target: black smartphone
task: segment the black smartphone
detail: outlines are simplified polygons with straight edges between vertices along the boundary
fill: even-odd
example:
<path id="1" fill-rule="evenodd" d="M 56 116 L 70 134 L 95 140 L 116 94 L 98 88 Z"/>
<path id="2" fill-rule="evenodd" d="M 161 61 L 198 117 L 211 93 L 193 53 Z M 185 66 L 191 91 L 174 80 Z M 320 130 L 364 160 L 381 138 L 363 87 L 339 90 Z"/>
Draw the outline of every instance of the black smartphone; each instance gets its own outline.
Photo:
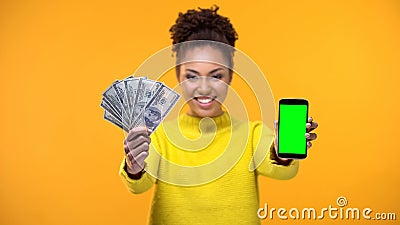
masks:
<path id="1" fill-rule="evenodd" d="M 282 158 L 297 159 L 303 159 L 307 157 L 307 140 L 305 136 L 306 132 L 306 125 L 308 118 L 308 111 L 309 105 L 307 100 L 303 99 L 281 99 L 279 102 L 279 108 L 278 131 L 278 156 Z"/>

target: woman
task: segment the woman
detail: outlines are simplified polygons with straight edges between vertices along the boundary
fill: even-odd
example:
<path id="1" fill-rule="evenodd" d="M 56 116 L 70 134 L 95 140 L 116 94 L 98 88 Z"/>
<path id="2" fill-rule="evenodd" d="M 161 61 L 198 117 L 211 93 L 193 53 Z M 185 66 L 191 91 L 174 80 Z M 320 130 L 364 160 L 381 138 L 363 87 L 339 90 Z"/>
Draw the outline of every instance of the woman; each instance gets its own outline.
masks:
<path id="1" fill-rule="evenodd" d="M 299 163 L 295 160 L 279 158 L 276 153 L 275 135 L 259 121 L 253 122 L 242 122 L 231 117 L 222 109 L 222 103 L 225 99 L 232 76 L 233 51 L 226 50 L 214 43 L 220 43 L 234 47 L 237 35 L 229 19 L 218 14 L 218 7 L 209 9 L 189 10 L 185 14 L 180 13 L 175 25 L 170 30 L 174 44 L 180 44 L 174 48 L 177 58 L 176 74 L 189 108 L 187 113 L 179 117 L 178 121 L 167 123 L 155 131 L 150 138 L 146 127 L 132 128 L 125 140 L 125 150 L 126 156 L 121 164 L 120 175 L 130 191 L 134 193 L 141 193 L 156 185 L 149 224 L 260 224 L 257 214 L 259 203 L 257 176 L 263 175 L 277 179 L 290 179 L 296 175 Z M 230 166 L 229 159 L 220 164 L 221 168 L 228 165 L 227 170 L 217 176 L 219 169 L 201 170 L 191 173 L 186 170 L 175 170 L 167 161 L 191 167 L 203 165 L 223 154 L 225 149 L 230 153 L 240 152 L 240 157 Z M 199 150 L 184 149 L 175 144 L 183 137 L 193 140 L 201 136 L 206 137 L 210 132 L 212 137 L 207 145 Z M 261 164 L 253 171 L 248 170 L 257 144 L 269 150 Z M 311 147 L 311 142 L 317 135 L 309 132 L 318 126 L 310 117 L 307 126 L 307 148 Z M 190 61 L 182 58 L 198 57 L 214 59 L 210 61 Z M 172 136 L 166 132 L 178 126 L 183 136 L 175 135 L 171 130 Z M 189 47 L 184 44 L 197 40 L 210 40 L 205 42 L 200 41 Z M 202 118 L 212 118 L 211 123 L 201 124 Z M 150 169 L 144 170 L 145 166 L 156 168 L 155 173 L 149 174 Z M 176 182 L 168 182 L 165 177 L 174 177 Z M 157 151 L 165 160 L 155 156 Z M 208 130 L 208 126 L 216 128 Z"/>

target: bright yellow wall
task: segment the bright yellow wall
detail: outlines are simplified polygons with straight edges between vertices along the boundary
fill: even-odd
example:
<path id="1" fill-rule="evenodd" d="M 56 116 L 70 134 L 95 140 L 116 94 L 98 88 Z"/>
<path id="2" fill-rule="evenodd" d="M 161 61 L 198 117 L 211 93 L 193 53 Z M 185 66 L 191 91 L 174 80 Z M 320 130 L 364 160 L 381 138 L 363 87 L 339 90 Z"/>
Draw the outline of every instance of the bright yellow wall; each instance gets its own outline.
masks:
<path id="1" fill-rule="evenodd" d="M 120 130 L 103 120 L 100 106 L 101 94 L 114 79 L 127 77 L 152 53 L 170 44 L 168 29 L 172 25 L 180 11 L 199 6 L 208 7 L 215 3 L 221 7 L 220 13 L 229 17 L 240 35 L 237 47 L 254 59 L 267 76 L 276 100 L 285 97 L 307 97 L 310 102 L 310 113 L 320 124 L 319 137 L 310 151 L 309 156 L 301 165 L 298 176 L 291 181 L 277 181 L 266 178 L 260 179 L 261 204 L 266 202 L 273 207 L 326 207 L 330 204 L 334 205 L 338 196 L 346 196 L 351 207 L 370 207 L 376 211 L 400 213 L 398 204 L 400 200 L 398 160 L 400 156 L 398 132 L 400 111 L 398 107 L 400 75 L 400 3 L 396 1 L 246 1 L 234 3 L 230 1 L 100 1 L 1 1 L 0 6 L 0 94 L 1 98 L 0 175 L 0 224 L 14 225 L 115 224 L 144 224 L 148 216 L 152 192 L 136 196 L 129 194 L 121 182 L 117 172 L 123 152 L 122 147 L 123 134 Z M 273 220 L 275 224 L 295 223 L 308 225 L 314 221 L 287 221 Z M 344 221 L 326 219 L 315 224 L 340 224 Z M 270 224 L 268 219 L 262 223 Z M 386 224 L 397 224 L 393 221 Z"/>

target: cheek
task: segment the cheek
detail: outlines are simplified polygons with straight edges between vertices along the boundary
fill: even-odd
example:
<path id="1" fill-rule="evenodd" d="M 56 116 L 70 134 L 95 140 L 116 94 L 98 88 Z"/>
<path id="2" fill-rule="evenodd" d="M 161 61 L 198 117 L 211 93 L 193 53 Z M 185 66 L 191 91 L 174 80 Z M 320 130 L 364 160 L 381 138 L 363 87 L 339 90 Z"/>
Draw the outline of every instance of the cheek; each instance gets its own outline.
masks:
<path id="1" fill-rule="evenodd" d="M 185 82 L 181 84 L 182 92 L 185 99 L 188 100 L 193 97 L 195 91 L 195 87 L 186 82 Z"/>
<path id="2" fill-rule="evenodd" d="M 226 94 L 229 88 L 229 84 L 225 82 L 218 82 L 218 83 L 214 85 L 214 90 L 215 90 L 220 94 Z"/>
<path id="3" fill-rule="evenodd" d="M 228 92 L 229 86 L 227 83 L 223 82 L 215 86 L 214 90 L 216 91 L 218 98 L 220 102 L 224 102 L 224 101 L 226 97 Z"/>

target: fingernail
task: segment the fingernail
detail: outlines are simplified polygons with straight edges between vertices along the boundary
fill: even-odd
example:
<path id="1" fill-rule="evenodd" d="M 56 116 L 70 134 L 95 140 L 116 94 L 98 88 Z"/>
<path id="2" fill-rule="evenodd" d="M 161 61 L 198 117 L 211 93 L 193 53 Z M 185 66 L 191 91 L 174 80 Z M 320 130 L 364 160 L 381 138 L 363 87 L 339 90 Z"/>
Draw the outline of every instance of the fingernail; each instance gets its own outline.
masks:
<path id="1" fill-rule="evenodd" d="M 307 132 L 305 135 L 306 138 L 309 138 L 310 136 L 309 132 L 308 134 Z"/>

